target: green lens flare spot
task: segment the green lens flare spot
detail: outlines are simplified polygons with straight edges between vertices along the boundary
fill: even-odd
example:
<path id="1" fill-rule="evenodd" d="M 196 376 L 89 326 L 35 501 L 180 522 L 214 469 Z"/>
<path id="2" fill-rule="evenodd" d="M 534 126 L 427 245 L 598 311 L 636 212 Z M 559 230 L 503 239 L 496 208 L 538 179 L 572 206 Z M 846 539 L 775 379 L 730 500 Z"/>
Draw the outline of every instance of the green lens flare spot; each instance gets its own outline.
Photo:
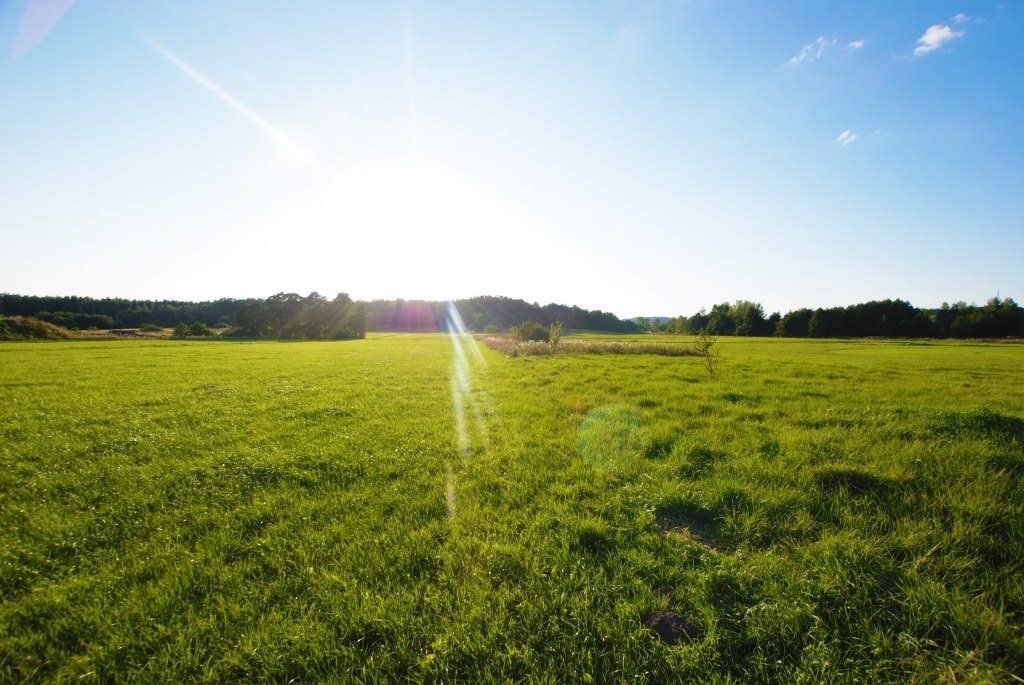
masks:
<path id="1" fill-rule="evenodd" d="M 584 418 L 579 430 L 578 447 L 581 458 L 592 466 L 613 469 L 624 466 L 644 455 L 649 439 L 640 417 L 635 408 L 627 405 L 606 405 L 593 410 Z"/>

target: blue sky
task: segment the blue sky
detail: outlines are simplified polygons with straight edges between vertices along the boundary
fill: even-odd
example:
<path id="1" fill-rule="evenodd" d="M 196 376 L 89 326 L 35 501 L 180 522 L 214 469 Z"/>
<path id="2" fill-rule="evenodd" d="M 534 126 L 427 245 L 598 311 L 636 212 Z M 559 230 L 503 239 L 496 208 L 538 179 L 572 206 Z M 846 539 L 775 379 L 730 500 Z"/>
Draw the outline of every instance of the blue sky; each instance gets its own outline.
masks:
<path id="1" fill-rule="evenodd" d="M 279 291 L 349 292 L 357 298 L 397 297 L 441 299 L 490 294 L 572 303 L 625 315 L 672 315 L 739 298 L 761 301 L 769 311 L 900 296 L 922 307 L 1001 294 L 1024 299 L 1024 6 L 1010 2 L 625 2 L 415 2 L 315 3 L 23 0 L 0 4 L 0 292 L 158 298 L 260 297 Z"/>

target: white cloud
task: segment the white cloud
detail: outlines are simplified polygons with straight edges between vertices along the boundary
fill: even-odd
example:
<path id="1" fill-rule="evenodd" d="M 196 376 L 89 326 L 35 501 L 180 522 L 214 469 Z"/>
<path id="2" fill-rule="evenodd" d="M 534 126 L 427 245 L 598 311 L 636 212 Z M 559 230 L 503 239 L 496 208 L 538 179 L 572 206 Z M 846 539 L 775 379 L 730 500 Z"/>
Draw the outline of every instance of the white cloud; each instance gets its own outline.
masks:
<path id="1" fill-rule="evenodd" d="M 859 135 L 849 130 L 843 130 L 834 141 L 845 147 L 857 140 Z"/>
<path id="2" fill-rule="evenodd" d="M 953 22 L 957 24 L 966 22 L 971 18 L 962 12 L 955 15 L 952 19 Z"/>
<path id="3" fill-rule="evenodd" d="M 796 64 L 807 61 L 807 62 L 814 61 L 822 57 L 828 47 L 833 46 L 837 44 L 837 39 L 827 39 L 820 36 L 814 41 L 804 46 L 800 52 L 789 60 L 788 64 Z"/>
<path id="4" fill-rule="evenodd" d="M 850 42 L 846 46 L 848 50 L 857 50 L 862 48 L 865 44 L 865 40 L 861 39 L 863 40 L 858 40 Z"/>
<path id="5" fill-rule="evenodd" d="M 957 31 L 953 29 L 948 25 L 942 24 L 937 24 L 929 27 L 919 39 L 913 53 L 915 57 L 928 54 L 941 48 L 951 41 L 960 38 L 964 35 L 964 31 Z"/>

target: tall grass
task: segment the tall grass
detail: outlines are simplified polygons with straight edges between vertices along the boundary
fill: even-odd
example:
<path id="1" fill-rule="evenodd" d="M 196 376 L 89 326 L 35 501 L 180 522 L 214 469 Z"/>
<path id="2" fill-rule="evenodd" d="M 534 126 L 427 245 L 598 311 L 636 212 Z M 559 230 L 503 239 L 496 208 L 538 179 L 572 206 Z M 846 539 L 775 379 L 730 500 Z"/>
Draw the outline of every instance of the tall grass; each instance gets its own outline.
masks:
<path id="1" fill-rule="evenodd" d="M 606 354 L 680 356 L 704 356 L 701 352 L 690 346 L 671 344 L 577 338 L 561 338 L 557 346 L 541 341 L 518 341 L 510 336 L 497 336 L 489 335 L 480 337 L 485 345 L 509 357 L 561 354 Z"/>

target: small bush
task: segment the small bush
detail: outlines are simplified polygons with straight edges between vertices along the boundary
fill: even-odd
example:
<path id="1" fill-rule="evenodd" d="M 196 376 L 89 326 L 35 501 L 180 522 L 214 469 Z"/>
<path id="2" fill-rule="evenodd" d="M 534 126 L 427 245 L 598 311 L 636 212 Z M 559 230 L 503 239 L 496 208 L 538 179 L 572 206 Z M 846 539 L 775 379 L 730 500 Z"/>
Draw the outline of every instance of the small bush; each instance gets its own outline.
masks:
<path id="1" fill-rule="evenodd" d="M 177 339 L 183 339 L 188 338 L 190 333 L 190 329 L 188 325 L 184 323 L 178 323 L 174 328 L 172 334 L 172 338 Z"/>
<path id="2" fill-rule="evenodd" d="M 206 337 L 215 335 L 213 331 L 204 323 L 196 322 L 189 327 L 189 335 L 196 337 Z"/>
<path id="3" fill-rule="evenodd" d="M 561 339 L 562 331 L 562 325 L 560 321 L 554 321 L 549 328 L 549 338 L 553 350 L 557 351 L 559 343 Z"/>
<path id="4" fill-rule="evenodd" d="M 714 380 L 718 358 L 718 350 L 715 346 L 717 342 L 718 335 L 709 331 L 708 328 L 702 328 L 696 334 L 694 349 L 697 354 L 704 357 L 709 378 Z"/>
<path id="5" fill-rule="evenodd" d="M 155 324 L 149 323 L 144 323 L 139 326 L 139 330 L 143 332 L 158 332 L 163 331 L 161 327 Z"/>
<path id="6" fill-rule="evenodd" d="M 538 342 L 547 342 L 550 338 L 549 330 L 537 322 L 531 321 L 523 321 L 519 326 L 515 326 L 510 329 L 510 333 L 513 338 L 521 342 L 533 341 Z"/>

